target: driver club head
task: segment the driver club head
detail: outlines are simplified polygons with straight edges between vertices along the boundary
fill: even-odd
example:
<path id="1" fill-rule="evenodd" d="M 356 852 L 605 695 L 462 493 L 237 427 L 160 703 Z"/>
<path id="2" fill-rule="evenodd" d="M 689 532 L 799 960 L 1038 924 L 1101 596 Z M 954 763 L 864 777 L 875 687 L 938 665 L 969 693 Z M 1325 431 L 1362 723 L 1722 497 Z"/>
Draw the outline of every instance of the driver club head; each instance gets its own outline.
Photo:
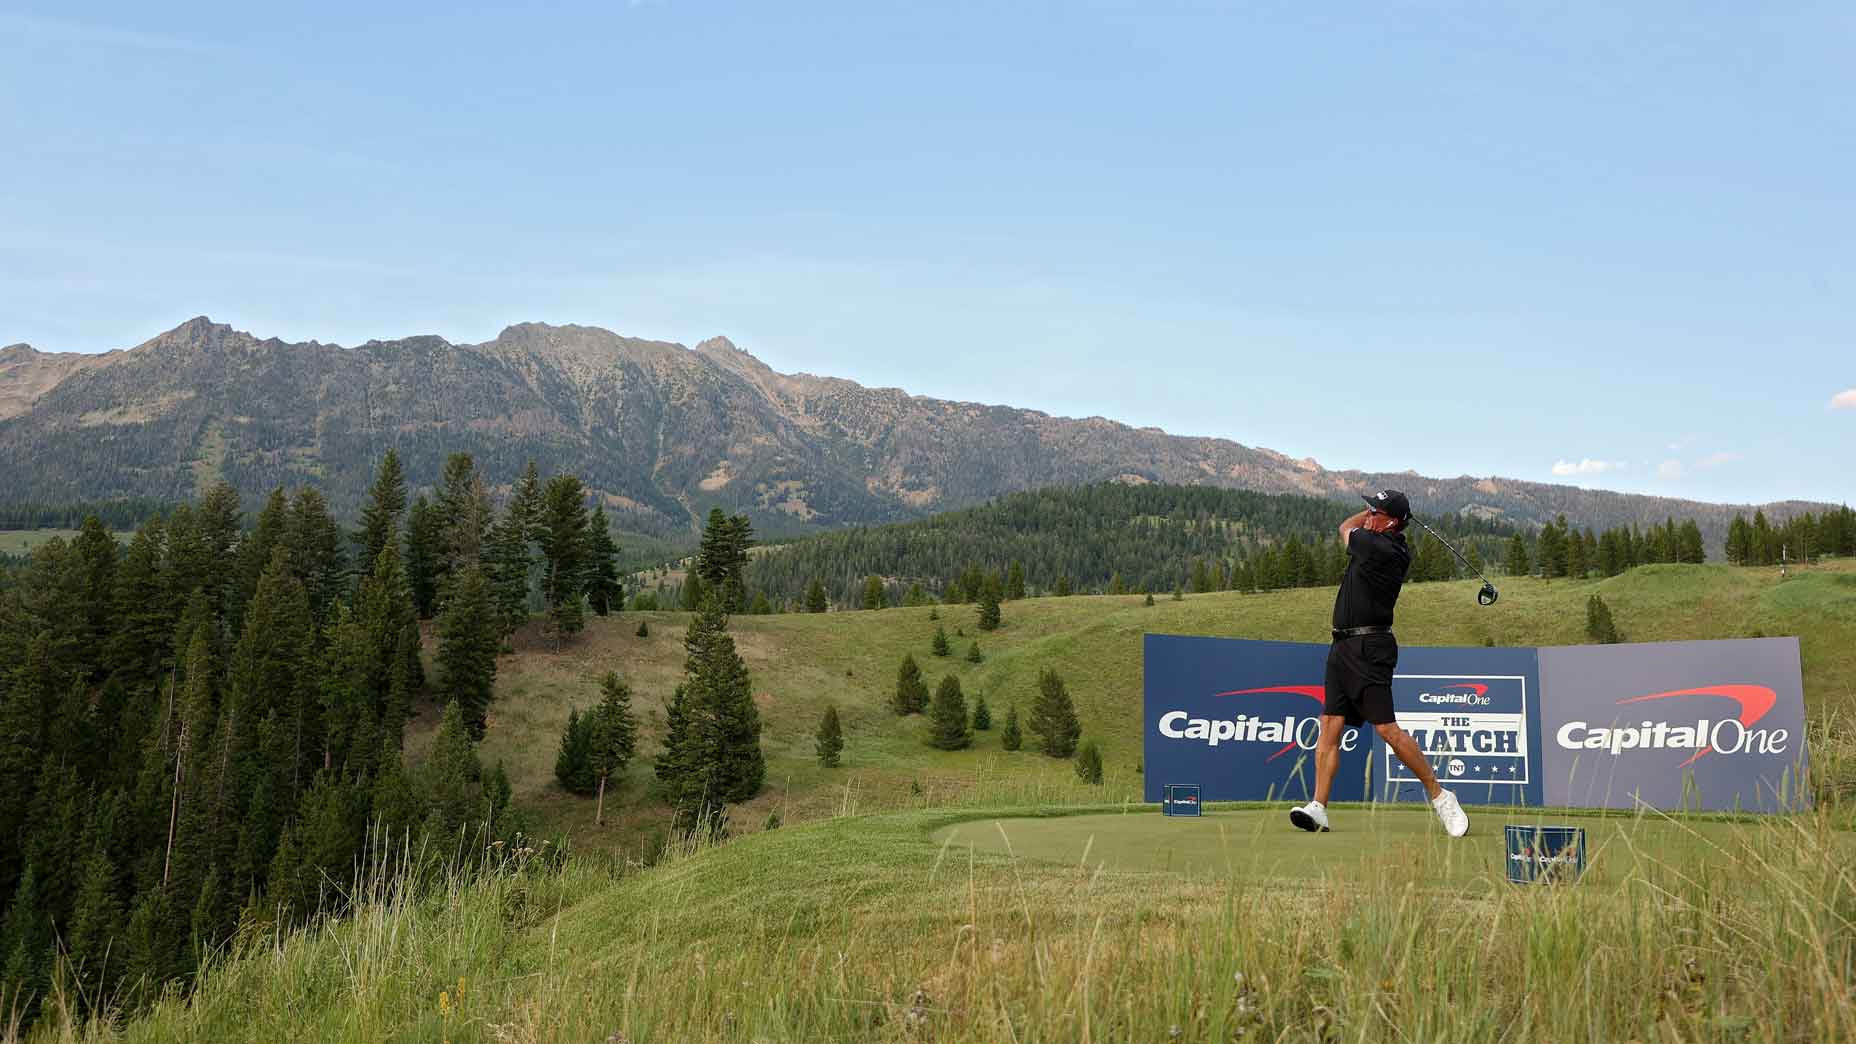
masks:
<path id="1" fill-rule="evenodd" d="M 1478 603 L 1484 606 L 1494 605 L 1498 598 L 1498 590 L 1490 583 L 1485 581 L 1477 595 Z"/>

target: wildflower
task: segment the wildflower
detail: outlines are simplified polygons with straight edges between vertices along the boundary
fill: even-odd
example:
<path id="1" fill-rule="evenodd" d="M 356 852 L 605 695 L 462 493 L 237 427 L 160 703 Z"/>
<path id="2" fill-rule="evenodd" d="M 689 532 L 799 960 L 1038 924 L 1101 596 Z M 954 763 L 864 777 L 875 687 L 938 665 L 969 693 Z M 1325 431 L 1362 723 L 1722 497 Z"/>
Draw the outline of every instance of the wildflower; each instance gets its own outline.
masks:
<path id="1" fill-rule="evenodd" d="M 442 1016 L 448 1016 L 450 1005 L 450 998 L 449 993 L 445 991 L 441 991 L 439 998 L 439 1009 Z"/>

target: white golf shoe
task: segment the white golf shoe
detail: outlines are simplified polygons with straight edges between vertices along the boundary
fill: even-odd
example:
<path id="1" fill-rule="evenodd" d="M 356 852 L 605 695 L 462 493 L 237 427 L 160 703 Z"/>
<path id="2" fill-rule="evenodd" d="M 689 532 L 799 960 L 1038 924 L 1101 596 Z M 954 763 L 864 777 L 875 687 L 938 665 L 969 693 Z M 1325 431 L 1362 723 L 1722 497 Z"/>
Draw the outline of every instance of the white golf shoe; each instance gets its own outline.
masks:
<path id="1" fill-rule="evenodd" d="M 1294 808 L 1290 812 L 1291 823 L 1302 830 L 1312 832 L 1327 832 L 1330 828 L 1326 810 L 1323 804 L 1311 801 L 1306 805 Z"/>
<path id="2" fill-rule="evenodd" d="M 1452 790 L 1443 789 L 1431 802 L 1438 818 L 1450 837 L 1462 837 L 1468 832 L 1469 826 L 1468 818 Z"/>

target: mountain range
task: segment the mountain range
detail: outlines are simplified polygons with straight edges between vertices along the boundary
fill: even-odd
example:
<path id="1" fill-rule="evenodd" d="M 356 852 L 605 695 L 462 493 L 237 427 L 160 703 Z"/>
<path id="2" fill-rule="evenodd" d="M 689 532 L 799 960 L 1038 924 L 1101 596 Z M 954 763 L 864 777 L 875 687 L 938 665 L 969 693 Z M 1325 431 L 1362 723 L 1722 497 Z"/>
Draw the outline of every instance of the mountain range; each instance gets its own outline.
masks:
<path id="1" fill-rule="evenodd" d="M 480 344 L 455 344 L 433 335 L 345 346 L 260 338 L 199 316 L 132 348 L 96 354 L 43 353 L 21 343 L 0 349 L 0 501 L 62 502 L 131 495 L 183 499 L 210 481 L 226 479 L 253 505 L 273 487 L 316 483 L 341 513 L 353 515 L 381 453 L 395 446 L 414 487 L 435 484 L 447 453 L 471 452 L 494 486 L 506 486 L 528 461 L 580 475 L 628 529 L 665 535 L 688 531 L 712 506 L 749 513 L 762 534 L 791 535 L 842 525 L 908 519 L 1026 489 L 1110 480 L 1196 484 L 1337 497 L 1393 485 L 1409 492 L 1422 512 L 1466 512 L 1530 526 L 1561 514 L 1595 528 L 1693 516 L 1717 549 L 1733 513 L 1751 508 L 1490 477 L 1336 471 L 1268 449 L 1126 425 L 1102 417 L 1067 418 L 1006 406 L 932 399 L 836 378 L 778 373 L 720 336 L 689 347 L 575 325 L 519 324 Z M 1775 518 L 1825 506 L 1790 500 L 1762 506 Z"/>

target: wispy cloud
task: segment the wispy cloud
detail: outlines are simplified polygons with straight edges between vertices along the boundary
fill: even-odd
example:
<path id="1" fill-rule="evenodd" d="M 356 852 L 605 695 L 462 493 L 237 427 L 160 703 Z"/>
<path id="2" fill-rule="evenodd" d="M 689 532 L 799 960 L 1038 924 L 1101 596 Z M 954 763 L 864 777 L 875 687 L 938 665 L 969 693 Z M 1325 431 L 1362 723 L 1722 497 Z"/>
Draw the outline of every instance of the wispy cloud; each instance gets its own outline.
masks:
<path id="1" fill-rule="evenodd" d="M 1575 462 L 1563 460 L 1558 461 L 1551 466 L 1552 474 L 1559 477 L 1567 477 L 1599 475 L 1627 469 L 1626 462 L 1583 458 Z"/>
<path id="2" fill-rule="evenodd" d="M 1851 388 L 1833 396 L 1829 403 L 1829 410 L 1856 410 L 1856 388 Z"/>
<path id="3" fill-rule="evenodd" d="M 1697 470 L 1710 470 L 1726 464 L 1734 463 L 1745 459 L 1745 455 L 1739 452 L 1727 451 L 1716 451 L 1698 461 L 1694 465 Z"/>
<path id="4" fill-rule="evenodd" d="M 1673 480 L 1683 477 L 1685 470 L 1680 460 L 1671 458 L 1663 461 L 1656 467 L 1655 472 L 1656 478 Z"/>
<path id="5" fill-rule="evenodd" d="M 1697 436 L 1693 434 L 1687 434 L 1667 444 L 1667 449 L 1671 452 L 1681 452 L 1693 444 L 1696 440 Z"/>
<path id="6" fill-rule="evenodd" d="M 132 49 L 186 53 L 206 53 L 217 49 L 209 44 L 172 35 L 120 28 L 75 20 L 14 13 L 0 13 L 0 38 L 11 38 L 15 43 L 26 47 L 43 46 Z"/>

